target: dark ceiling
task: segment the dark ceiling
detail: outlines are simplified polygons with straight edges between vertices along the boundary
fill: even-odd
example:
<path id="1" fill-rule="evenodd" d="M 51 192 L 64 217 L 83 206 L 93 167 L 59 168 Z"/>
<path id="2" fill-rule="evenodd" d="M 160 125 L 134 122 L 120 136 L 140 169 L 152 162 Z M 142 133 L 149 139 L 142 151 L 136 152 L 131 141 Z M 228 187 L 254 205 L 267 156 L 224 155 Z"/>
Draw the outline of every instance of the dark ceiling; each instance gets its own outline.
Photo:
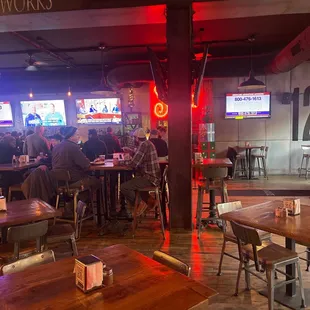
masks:
<path id="1" fill-rule="evenodd" d="M 245 75 L 249 70 L 249 58 L 250 48 L 247 38 L 253 34 L 257 37 L 253 45 L 254 65 L 255 71 L 262 73 L 265 66 L 271 61 L 274 56 L 309 25 L 310 14 L 292 14 L 288 15 L 282 15 L 215 20 L 197 21 L 193 24 L 194 46 L 193 52 L 197 53 L 202 52 L 204 41 L 221 41 L 210 44 L 210 61 L 207 66 L 207 75 L 213 76 L 236 75 Z M 71 75 L 75 77 L 92 78 L 100 78 L 100 53 L 97 47 L 101 41 L 106 46 L 104 53 L 104 62 L 107 71 L 119 66 L 129 64 L 148 63 L 148 58 L 146 46 L 151 46 L 163 62 L 167 58 L 166 49 L 166 24 L 153 24 L 93 28 L 18 32 L 23 36 L 36 44 L 39 44 L 59 55 L 62 59 L 72 64 Z M 2 79 L 9 78 L 35 79 L 41 76 L 67 76 L 68 63 L 60 61 L 20 39 L 12 33 L 0 33 L 0 70 Z M 35 60 L 46 62 L 48 66 L 41 67 L 38 72 L 29 72 L 25 71 L 30 53 Z"/>

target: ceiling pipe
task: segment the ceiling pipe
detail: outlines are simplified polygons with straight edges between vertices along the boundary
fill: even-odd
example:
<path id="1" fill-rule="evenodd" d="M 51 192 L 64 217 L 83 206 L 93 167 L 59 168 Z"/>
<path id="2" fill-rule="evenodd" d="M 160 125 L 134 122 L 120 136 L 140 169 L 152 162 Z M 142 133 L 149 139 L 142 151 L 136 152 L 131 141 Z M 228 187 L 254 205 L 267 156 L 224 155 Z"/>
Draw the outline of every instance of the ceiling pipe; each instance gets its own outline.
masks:
<path id="1" fill-rule="evenodd" d="M 310 26 L 309 26 L 292 41 L 281 51 L 279 53 L 267 67 L 265 68 L 266 74 L 276 74 L 290 71 L 291 70 L 299 65 L 304 62 L 310 59 Z"/>
<path id="2" fill-rule="evenodd" d="M 11 34 L 16 36 L 35 47 L 35 50 L 24 50 L 4 51 L 0 51 L 0 55 L 10 55 L 29 54 L 33 55 L 40 52 L 38 50 L 44 51 L 44 53 L 46 49 L 48 52 L 56 54 L 61 53 L 89 52 L 90 51 L 98 51 L 98 45 L 94 46 L 89 46 L 69 48 L 51 48 L 47 49 L 43 46 L 25 37 L 17 32 L 11 32 Z M 145 44 L 133 45 L 105 46 L 108 51 L 110 50 L 138 48 L 146 48 L 147 46 L 152 47 L 166 48 L 167 44 L 165 43 L 155 43 L 146 45 Z M 232 40 L 224 40 L 202 41 L 193 43 L 194 47 L 201 47 L 207 44 L 233 43 L 244 42 L 248 39 L 234 39 Z"/>
<path id="3" fill-rule="evenodd" d="M 75 67 L 75 64 L 74 64 L 70 61 L 66 59 L 65 59 L 56 53 L 53 52 L 46 48 L 42 45 L 33 41 L 32 40 L 17 32 L 10 32 L 10 34 L 14 36 L 28 44 L 31 45 L 37 49 L 47 54 L 51 57 L 62 62 L 68 66 L 69 67 Z"/>
<path id="4" fill-rule="evenodd" d="M 117 88 L 121 88 L 124 84 L 141 82 L 146 83 L 153 81 L 153 78 L 150 66 L 149 64 L 138 64 L 136 65 L 129 65 L 117 67 L 114 69 L 110 70 L 107 76 L 107 82 L 109 86 Z"/>

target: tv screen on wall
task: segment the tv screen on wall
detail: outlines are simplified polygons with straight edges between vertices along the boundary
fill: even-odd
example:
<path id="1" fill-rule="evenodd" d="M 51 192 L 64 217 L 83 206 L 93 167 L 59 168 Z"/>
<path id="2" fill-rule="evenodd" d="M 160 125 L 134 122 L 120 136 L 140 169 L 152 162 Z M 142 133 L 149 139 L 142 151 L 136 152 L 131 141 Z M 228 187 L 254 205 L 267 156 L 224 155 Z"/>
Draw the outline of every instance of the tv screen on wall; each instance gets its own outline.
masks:
<path id="1" fill-rule="evenodd" d="M 120 99 L 118 98 L 103 98 L 101 99 L 80 99 L 76 100 L 77 116 L 77 122 L 80 124 L 118 124 L 122 123 L 122 115 Z"/>
<path id="2" fill-rule="evenodd" d="M 12 110 L 10 102 L 6 101 L 7 102 L 0 102 L 0 127 L 12 127 L 13 125 L 13 121 Z"/>
<path id="3" fill-rule="evenodd" d="M 267 118 L 271 117 L 271 92 L 262 92 L 260 93 L 230 93 L 226 94 L 226 108 L 225 119 L 235 119 L 258 118 Z"/>
<path id="4" fill-rule="evenodd" d="M 39 101 L 22 101 L 21 105 L 23 120 L 25 127 L 32 127 L 37 125 L 41 125 L 49 127 L 50 126 L 66 126 L 66 120 L 64 100 L 41 100 Z"/>

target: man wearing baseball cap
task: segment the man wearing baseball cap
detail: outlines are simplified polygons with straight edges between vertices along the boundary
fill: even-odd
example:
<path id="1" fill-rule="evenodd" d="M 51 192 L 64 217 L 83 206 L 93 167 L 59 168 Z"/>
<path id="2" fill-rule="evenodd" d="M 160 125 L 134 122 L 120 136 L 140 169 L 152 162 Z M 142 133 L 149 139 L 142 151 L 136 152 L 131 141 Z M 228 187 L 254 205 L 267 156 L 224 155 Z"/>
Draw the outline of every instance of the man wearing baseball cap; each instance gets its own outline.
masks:
<path id="1" fill-rule="evenodd" d="M 130 166 L 136 170 L 136 176 L 131 180 L 122 184 L 121 187 L 121 191 L 124 196 L 132 209 L 135 201 L 135 191 L 146 187 L 155 186 L 159 186 L 161 179 L 161 175 L 156 148 L 152 142 L 146 139 L 146 134 L 143 128 L 139 128 L 134 132 L 134 136 L 135 142 L 138 148 L 131 161 Z M 153 208 L 156 204 L 155 199 L 146 192 L 141 192 L 141 196 L 142 200 L 140 201 L 137 213 L 138 216 L 142 214 L 147 208 Z"/>

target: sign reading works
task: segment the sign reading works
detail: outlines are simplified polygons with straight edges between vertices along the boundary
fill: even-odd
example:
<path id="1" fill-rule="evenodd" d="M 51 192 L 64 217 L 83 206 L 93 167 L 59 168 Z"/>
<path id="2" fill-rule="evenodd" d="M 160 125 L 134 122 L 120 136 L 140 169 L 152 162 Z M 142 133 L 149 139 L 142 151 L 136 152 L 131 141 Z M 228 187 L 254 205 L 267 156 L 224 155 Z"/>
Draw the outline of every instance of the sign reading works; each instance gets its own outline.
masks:
<path id="1" fill-rule="evenodd" d="M 19 14 L 24 13 L 45 12 L 52 10 L 53 6 L 53 0 L 0 0 L 0 16 L 3 15 Z"/>

